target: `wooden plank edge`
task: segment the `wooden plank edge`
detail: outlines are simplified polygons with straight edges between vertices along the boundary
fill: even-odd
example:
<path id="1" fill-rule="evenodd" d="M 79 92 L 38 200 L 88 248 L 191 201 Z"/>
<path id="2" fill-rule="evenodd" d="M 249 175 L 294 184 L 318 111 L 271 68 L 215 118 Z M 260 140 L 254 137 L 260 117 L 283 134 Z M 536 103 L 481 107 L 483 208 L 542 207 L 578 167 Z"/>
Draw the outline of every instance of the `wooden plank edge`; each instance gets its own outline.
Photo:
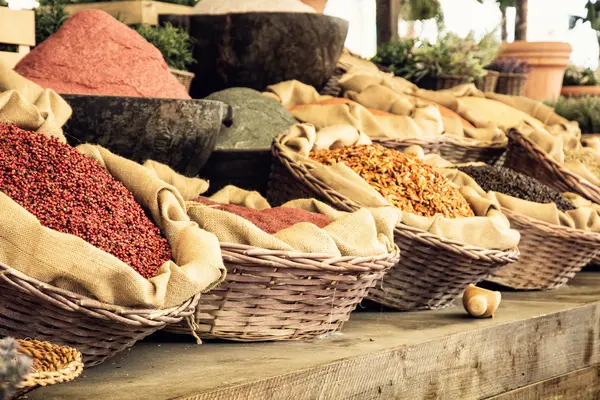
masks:
<path id="1" fill-rule="evenodd" d="M 64 9 L 71 15 L 79 11 L 91 9 L 99 9 L 104 11 L 128 25 L 141 23 L 153 25 L 158 25 L 158 14 L 192 14 L 193 7 L 156 1 L 146 0 L 128 0 L 130 1 L 82 3 L 67 5 Z"/>
<path id="2" fill-rule="evenodd" d="M 0 6 L 0 21 L 3 21 L 0 25 L 0 43 L 18 45 L 35 46 L 35 15 L 33 10 L 14 10 Z"/>
<path id="3" fill-rule="evenodd" d="M 397 348 L 344 360 L 274 377 L 206 392 L 179 396 L 177 400 L 214 400 L 226 398 L 283 400 L 356 398 L 365 399 L 413 398 L 436 399 L 466 399 L 491 397 L 585 367 L 600 363 L 600 302 L 559 312 L 471 332 L 463 332 L 425 343 Z"/>
<path id="4" fill-rule="evenodd" d="M 591 367 L 585 368 L 526 386 L 503 394 L 488 398 L 488 400 L 519 400 L 542 399 L 565 400 L 577 400 L 598 399 L 600 396 L 600 363 Z"/>
<path id="5" fill-rule="evenodd" d="M 24 53 L 7 52 L 1 51 L 0 52 L 0 60 L 1 60 L 10 68 L 14 68 L 18 63 L 25 55 Z"/>

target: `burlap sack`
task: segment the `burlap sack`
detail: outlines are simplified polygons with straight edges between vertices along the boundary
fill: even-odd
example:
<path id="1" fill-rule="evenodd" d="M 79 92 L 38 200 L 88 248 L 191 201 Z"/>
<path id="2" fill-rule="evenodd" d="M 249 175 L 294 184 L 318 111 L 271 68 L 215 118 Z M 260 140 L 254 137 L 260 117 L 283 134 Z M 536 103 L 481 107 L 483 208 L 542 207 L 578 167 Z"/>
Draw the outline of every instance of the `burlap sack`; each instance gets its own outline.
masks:
<path id="1" fill-rule="evenodd" d="M 466 199 L 475 211 L 476 217 L 453 219 L 446 218 L 441 216 L 427 217 L 418 216 L 407 212 L 400 212 L 400 222 L 461 243 L 492 249 L 500 249 L 504 250 L 516 247 L 520 237 L 518 232 L 511 229 L 508 221 L 496 205 L 475 193 L 468 192 L 464 194 Z M 340 138 L 331 132 L 323 131 L 316 132 L 313 126 L 305 124 L 301 124 L 293 127 L 282 137 L 281 142 L 287 155 L 296 162 L 301 163 L 308 167 L 312 175 L 338 192 L 344 195 L 362 206 L 375 208 L 389 206 L 388 201 L 351 169 L 341 162 L 331 166 L 326 166 L 310 159 L 309 154 L 314 148 L 314 144 L 318 141 L 323 149 L 328 144 L 339 143 Z M 344 142 L 349 146 L 352 139 L 359 140 L 358 135 L 348 139 Z"/>
<path id="2" fill-rule="evenodd" d="M 16 73 L 0 60 L 0 122 L 16 124 L 25 129 L 42 133 L 60 138 L 64 141 L 61 128 L 71 115 L 72 109 L 61 97 L 52 90 L 43 88 Z"/>
<path id="3" fill-rule="evenodd" d="M 581 162 L 576 160 L 565 162 L 565 151 L 580 151 L 583 147 L 576 133 L 572 135 L 566 130 L 537 130 L 523 122 L 516 130 L 515 133 L 534 143 L 551 158 L 576 174 L 580 177 L 588 181 L 593 185 L 600 186 L 600 178 L 594 174 Z"/>
<path id="4" fill-rule="evenodd" d="M 295 81 L 288 81 L 267 87 L 266 93 L 286 106 L 298 121 L 311 124 L 319 129 L 335 125 L 349 125 L 367 134 L 372 138 L 387 139 L 424 138 L 437 138 L 444 132 L 444 124 L 439 109 L 433 104 L 427 104 L 414 99 L 414 104 L 410 104 L 408 97 L 404 103 L 395 105 L 394 113 L 380 113 L 376 114 L 359 103 L 350 100 L 343 102 L 328 103 L 332 98 L 328 96 L 320 96 L 314 87 Z M 379 110 L 376 106 L 374 110 Z"/>
<path id="5" fill-rule="evenodd" d="M 577 208 L 576 210 L 560 211 L 554 203 L 538 203 L 521 199 L 498 192 L 490 191 L 486 193 L 477 183 L 474 179 L 456 168 L 448 168 L 454 166 L 439 155 L 424 155 L 422 149 L 419 152 L 419 146 L 414 146 L 403 150 L 403 152 L 416 154 L 424 161 L 435 167 L 437 171 L 459 187 L 463 196 L 473 195 L 473 192 L 484 199 L 489 200 L 474 207 L 488 207 L 490 202 L 498 208 L 504 208 L 529 217 L 552 224 L 562 226 L 594 232 L 600 232 L 600 206 L 573 193 L 563 193 Z M 468 163 L 468 165 L 486 165 L 482 163 Z"/>
<path id="6" fill-rule="evenodd" d="M 137 202 L 147 210 L 170 244 L 174 261 L 169 261 L 163 264 L 155 277 L 147 280 L 120 260 L 73 235 L 61 233 L 42 226 L 37 218 L 0 191 L 0 261 L 31 277 L 55 286 L 94 298 L 100 301 L 121 306 L 151 308 L 166 308 L 176 306 L 196 294 L 212 288 L 225 278 L 225 268 L 222 262 L 218 240 L 214 235 L 202 230 L 187 217 L 183 196 L 176 189 L 157 177 L 157 173 L 134 162 L 118 156 L 99 146 L 81 145 L 78 150 L 101 163 L 113 177 L 123 183 L 133 194 Z"/>
<path id="7" fill-rule="evenodd" d="M 152 160 L 148 160 L 142 165 L 151 171 L 162 180 L 176 188 L 179 192 L 184 200 L 190 200 L 196 198 L 207 191 L 209 187 L 209 185 L 207 181 L 197 178 L 189 178 L 177 173 L 166 165 Z"/>
<path id="8" fill-rule="evenodd" d="M 498 207 L 503 207 L 507 209 L 526 216 L 555 225 L 595 232 L 600 232 L 600 206 L 594 204 L 578 196 L 571 194 L 567 198 L 572 199 L 579 198 L 574 204 L 579 208 L 564 212 L 558 209 L 554 203 L 542 204 L 513 197 L 502 193 L 490 191 L 486 193 L 472 178 L 460 171 L 455 169 L 447 169 L 441 168 L 437 170 L 461 188 L 461 193 L 469 192 L 473 191 L 483 198 L 487 199 Z"/>
<path id="9" fill-rule="evenodd" d="M 441 121 L 444 133 L 467 137 L 485 142 L 506 142 L 506 137 L 500 129 L 477 111 L 470 108 L 461 102 L 461 97 L 482 97 L 483 93 L 477 90 L 474 85 L 464 85 L 445 91 L 431 91 L 420 89 L 413 84 L 399 77 L 363 68 L 351 68 L 339 81 L 340 85 L 344 91 L 344 96 L 353 100 L 366 107 L 401 115 L 411 115 L 409 111 L 412 107 L 424 107 L 436 105 L 441 113 Z M 444 108 L 449 112 L 443 112 Z"/>
<path id="10" fill-rule="evenodd" d="M 247 220 L 234 214 L 198 203 L 188 202 L 188 214 L 201 228 L 216 235 L 221 242 L 241 244 L 272 250 L 327 254 L 333 257 L 348 256 L 364 257 L 385 254 L 394 251 L 393 230 L 399 219 L 399 212 L 391 207 L 382 207 L 374 209 L 364 209 L 351 213 L 341 212 L 313 199 L 301 199 L 286 203 L 282 207 L 294 208 L 322 214 L 332 219 L 332 223 L 322 228 L 310 223 L 299 223 L 271 235 L 265 232 Z M 224 204 L 235 204 L 258 209 L 270 208 L 266 200 L 256 192 L 250 192 L 229 185 L 209 199 Z"/>

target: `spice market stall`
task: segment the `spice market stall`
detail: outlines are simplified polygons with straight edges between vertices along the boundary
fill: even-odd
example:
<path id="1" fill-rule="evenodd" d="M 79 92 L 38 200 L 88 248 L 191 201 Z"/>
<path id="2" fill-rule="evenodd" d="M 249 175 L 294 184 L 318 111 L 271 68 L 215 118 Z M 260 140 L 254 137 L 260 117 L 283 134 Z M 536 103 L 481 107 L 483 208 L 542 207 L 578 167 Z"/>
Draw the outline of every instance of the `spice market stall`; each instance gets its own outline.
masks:
<path id="1" fill-rule="evenodd" d="M 509 398 L 600 393 L 597 331 L 600 302 L 599 275 L 581 269 L 600 257 L 600 143 L 592 138 L 582 140 L 580 127 L 536 100 L 493 92 L 487 79 L 526 70 L 526 66 L 511 60 L 489 65 L 498 50 L 495 43 L 447 35 L 420 55 L 445 61 L 443 70 L 427 63 L 420 85 L 393 73 L 402 70 L 390 62 L 387 69 L 343 50 L 348 22 L 321 14 L 298 0 L 200 1 L 188 15 L 162 15 L 163 28 L 129 27 L 103 10 L 93 9 L 75 13 L 13 66 L 0 63 L 0 336 L 0 346 L 0 397 L 26 394 L 32 399 L 157 398 L 341 399 L 346 398 Z M 189 88 L 172 74 L 173 61 L 191 66 L 197 76 Z M 443 59 L 451 52 L 470 52 L 460 60 Z M 164 47 L 167 36 L 180 44 Z M 306 1 L 321 10 L 326 2 Z"/>

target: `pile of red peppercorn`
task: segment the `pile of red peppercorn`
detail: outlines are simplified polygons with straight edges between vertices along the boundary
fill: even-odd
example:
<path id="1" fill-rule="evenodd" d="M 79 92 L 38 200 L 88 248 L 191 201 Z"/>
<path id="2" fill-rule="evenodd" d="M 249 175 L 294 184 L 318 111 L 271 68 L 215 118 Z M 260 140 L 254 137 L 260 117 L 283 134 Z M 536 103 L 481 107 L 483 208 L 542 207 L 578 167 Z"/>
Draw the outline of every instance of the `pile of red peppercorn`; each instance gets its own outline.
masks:
<path id="1" fill-rule="evenodd" d="M 155 276 L 160 266 L 171 258 L 171 251 L 167 241 L 135 200 L 131 192 L 121 183 L 115 180 L 98 162 L 83 155 L 74 148 L 41 134 L 25 131 L 16 126 L 0 123 L 0 190 L 39 219 L 42 225 L 57 231 L 78 236 L 92 245 L 116 257 L 130 266 L 147 279 Z"/>
<path id="2" fill-rule="evenodd" d="M 311 223 L 321 228 L 326 226 L 333 222 L 332 219 L 324 215 L 299 209 L 284 207 L 278 207 L 259 210 L 233 204 L 222 204 L 214 202 L 201 196 L 193 201 L 208 205 L 227 212 L 235 214 L 251 222 L 266 233 L 273 234 L 290 227 L 298 223 L 305 222 Z"/>

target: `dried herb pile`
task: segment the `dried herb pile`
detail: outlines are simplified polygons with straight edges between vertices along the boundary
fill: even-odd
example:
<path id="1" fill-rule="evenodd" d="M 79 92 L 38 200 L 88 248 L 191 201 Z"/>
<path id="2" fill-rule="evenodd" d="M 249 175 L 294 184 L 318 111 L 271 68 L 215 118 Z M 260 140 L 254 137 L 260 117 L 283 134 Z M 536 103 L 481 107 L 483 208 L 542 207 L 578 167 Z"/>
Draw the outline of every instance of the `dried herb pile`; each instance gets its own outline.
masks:
<path id="1" fill-rule="evenodd" d="M 305 222 L 311 223 L 321 228 L 330 224 L 333 220 L 323 214 L 314 213 L 299 209 L 283 207 L 277 207 L 263 210 L 259 210 L 233 204 L 222 204 L 214 202 L 206 198 L 201 197 L 192 201 L 208 205 L 220 210 L 226 211 L 237 215 L 251 222 L 266 233 L 273 234 L 290 227 L 298 223 Z"/>
<path id="2" fill-rule="evenodd" d="M 411 154 L 407 154 L 378 145 L 366 145 L 350 146 L 332 150 L 324 150 L 311 153 L 311 158 L 326 165 L 330 165 L 340 162 L 344 163 L 364 179 L 393 205 L 401 210 L 422 216 L 432 216 L 439 214 L 449 218 L 469 217 L 474 215 L 467 202 L 455 186 L 430 166 Z"/>
<path id="3" fill-rule="evenodd" d="M 571 162 L 578 161 L 585 165 L 586 167 L 592 174 L 600 179 L 600 156 L 597 152 L 592 149 L 586 148 L 582 148 L 574 151 L 565 150 L 565 162 Z"/>
<path id="4" fill-rule="evenodd" d="M 75 235 L 126 263 L 146 278 L 153 277 L 163 263 L 171 259 L 171 251 L 167 241 L 124 185 L 117 181 L 96 161 L 85 156 L 75 149 L 52 138 L 32 132 L 25 131 L 15 126 L 0 123 L 0 191 L 37 217 L 43 226 L 61 232 Z"/>
<path id="5" fill-rule="evenodd" d="M 533 178 L 507 168 L 491 166 L 469 166 L 459 167 L 458 169 L 471 177 L 486 191 L 492 191 L 504 194 L 521 199 L 538 203 L 555 203 L 558 209 L 562 211 L 574 210 L 576 207 L 570 202 L 559 192 L 545 185 Z"/>

